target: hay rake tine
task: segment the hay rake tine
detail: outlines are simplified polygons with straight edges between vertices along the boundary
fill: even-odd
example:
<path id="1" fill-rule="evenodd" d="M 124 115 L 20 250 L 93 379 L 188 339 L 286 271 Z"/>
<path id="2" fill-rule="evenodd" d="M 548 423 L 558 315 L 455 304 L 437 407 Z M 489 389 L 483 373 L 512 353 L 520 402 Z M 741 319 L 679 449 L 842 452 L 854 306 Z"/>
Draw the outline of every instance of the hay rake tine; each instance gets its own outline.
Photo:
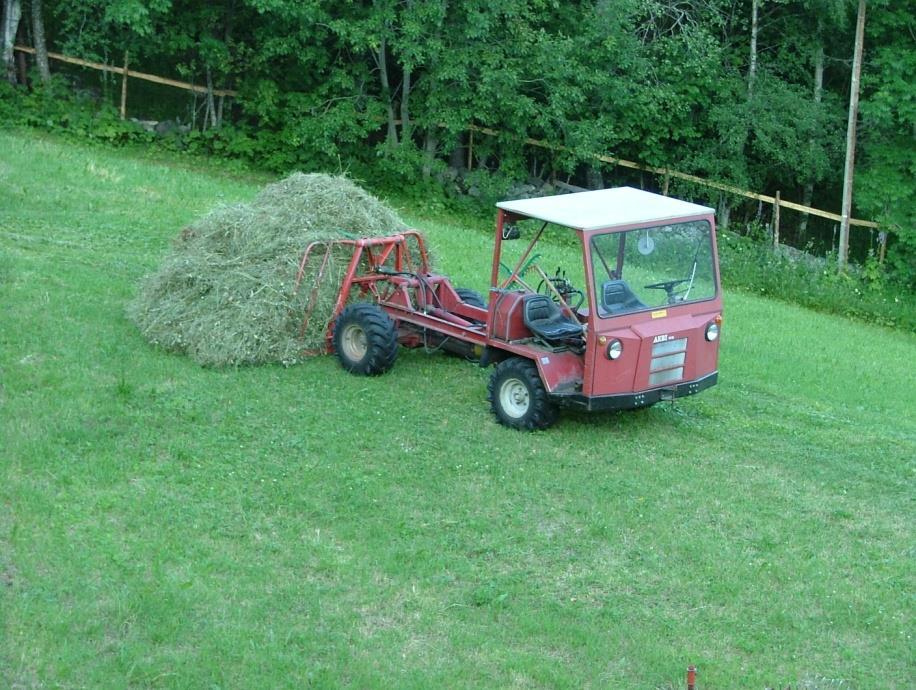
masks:
<path id="1" fill-rule="evenodd" d="M 327 242 L 323 241 L 316 241 L 309 244 L 305 250 L 301 259 L 299 265 L 293 291 L 293 296 L 297 295 L 304 273 L 304 271 L 313 248 L 317 245 L 322 244 L 327 246 Z"/>
<path id="2" fill-rule="evenodd" d="M 317 294 L 325 273 L 329 261 L 332 248 L 332 243 L 324 243 L 325 249 L 325 253 L 314 284 L 310 293 L 307 309 L 299 330 L 299 336 L 301 339 L 304 335 L 306 327 L 317 302 Z M 315 243 L 313 243 L 306 251 L 302 261 L 296 283 L 296 291 L 297 293 L 308 255 Z"/>

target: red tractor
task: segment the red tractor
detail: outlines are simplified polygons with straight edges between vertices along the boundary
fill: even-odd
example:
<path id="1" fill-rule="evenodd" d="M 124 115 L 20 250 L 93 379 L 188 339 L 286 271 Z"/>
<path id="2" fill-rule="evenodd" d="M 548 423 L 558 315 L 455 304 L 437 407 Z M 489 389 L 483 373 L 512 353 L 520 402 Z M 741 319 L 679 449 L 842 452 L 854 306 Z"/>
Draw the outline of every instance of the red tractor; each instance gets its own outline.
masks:
<path id="1" fill-rule="evenodd" d="M 422 237 L 413 231 L 382 238 L 336 242 L 354 247 L 326 339 L 345 369 L 353 374 L 374 375 L 386 372 L 394 363 L 399 346 L 442 349 L 478 359 L 481 366 L 495 365 L 488 387 L 491 408 L 500 424 L 519 429 L 545 429 L 556 420 L 558 407 L 604 410 L 632 409 L 700 392 L 716 383 L 722 309 L 713 209 L 626 187 L 498 203 L 489 299 L 485 302 L 475 291 L 454 287 L 448 277 L 430 272 Z M 545 250 L 565 256 L 570 265 L 549 275 L 540 265 L 547 261 L 534 251 L 547 230 L 564 233 Z M 324 252 L 319 281 L 330 256 L 331 244 L 318 242 L 307 249 L 300 265 L 300 280 L 306 264 Z M 530 241 L 510 265 L 503 261 L 506 241 L 517 239 L 529 233 Z"/>

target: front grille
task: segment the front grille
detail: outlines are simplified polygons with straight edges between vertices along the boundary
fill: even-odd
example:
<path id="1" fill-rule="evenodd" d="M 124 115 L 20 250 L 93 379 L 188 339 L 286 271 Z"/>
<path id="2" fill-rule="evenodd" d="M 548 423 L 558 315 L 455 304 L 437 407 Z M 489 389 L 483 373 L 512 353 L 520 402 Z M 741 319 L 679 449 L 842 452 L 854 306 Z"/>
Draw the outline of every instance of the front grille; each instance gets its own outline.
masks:
<path id="1" fill-rule="evenodd" d="M 649 385 L 654 386 L 677 381 L 683 379 L 684 365 L 686 357 L 687 337 L 653 344 L 650 368 Z"/>
<path id="2" fill-rule="evenodd" d="M 653 344 L 652 349 L 652 358 L 686 350 L 687 342 L 687 338 L 674 339 Z"/>

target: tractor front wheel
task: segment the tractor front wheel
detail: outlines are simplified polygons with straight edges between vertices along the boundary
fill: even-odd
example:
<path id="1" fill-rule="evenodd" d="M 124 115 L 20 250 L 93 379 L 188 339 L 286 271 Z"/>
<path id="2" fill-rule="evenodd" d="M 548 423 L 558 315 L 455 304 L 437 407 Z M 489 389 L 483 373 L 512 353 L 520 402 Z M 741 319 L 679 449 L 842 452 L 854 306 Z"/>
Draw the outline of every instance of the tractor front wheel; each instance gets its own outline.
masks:
<path id="1" fill-rule="evenodd" d="M 556 407 L 551 403 L 536 366 L 531 360 L 518 357 L 512 357 L 499 363 L 492 374 L 488 387 L 488 397 L 494 414 L 500 423 L 511 428 L 526 430 L 544 429 L 552 425 L 557 419 Z"/>
<path id="2" fill-rule="evenodd" d="M 379 375 L 388 371 L 393 365 L 397 355 L 398 344 L 395 324 L 385 311 L 375 304 L 359 303 L 347 306 L 338 317 L 335 323 L 333 337 L 334 350 L 343 368 L 352 374 L 371 376 Z"/>

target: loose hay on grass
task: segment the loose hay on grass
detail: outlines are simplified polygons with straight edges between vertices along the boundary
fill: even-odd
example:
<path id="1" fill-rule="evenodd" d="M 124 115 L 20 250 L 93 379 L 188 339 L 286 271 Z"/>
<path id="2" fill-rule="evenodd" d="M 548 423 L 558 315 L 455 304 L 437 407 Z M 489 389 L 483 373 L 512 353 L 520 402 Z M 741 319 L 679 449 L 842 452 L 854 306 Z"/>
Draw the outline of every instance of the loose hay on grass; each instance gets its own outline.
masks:
<path id="1" fill-rule="evenodd" d="M 149 341 L 170 351 L 183 352 L 202 365 L 216 366 L 274 362 L 290 364 L 300 360 L 306 351 L 324 348 L 324 336 L 350 255 L 349 249 L 334 250 L 319 288 L 315 308 L 302 338 L 299 331 L 322 258 L 310 261 L 298 292 L 294 295 L 295 278 L 304 249 L 313 241 L 389 235 L 407 228 L 404 223 L 390 208 L 345 177 L 298 173 L 264 188 L 251 203 L 219 207 L 182 231 L 159 269 L 144 279 L 136 297 L 128 308 L 128 314 Z"/>

